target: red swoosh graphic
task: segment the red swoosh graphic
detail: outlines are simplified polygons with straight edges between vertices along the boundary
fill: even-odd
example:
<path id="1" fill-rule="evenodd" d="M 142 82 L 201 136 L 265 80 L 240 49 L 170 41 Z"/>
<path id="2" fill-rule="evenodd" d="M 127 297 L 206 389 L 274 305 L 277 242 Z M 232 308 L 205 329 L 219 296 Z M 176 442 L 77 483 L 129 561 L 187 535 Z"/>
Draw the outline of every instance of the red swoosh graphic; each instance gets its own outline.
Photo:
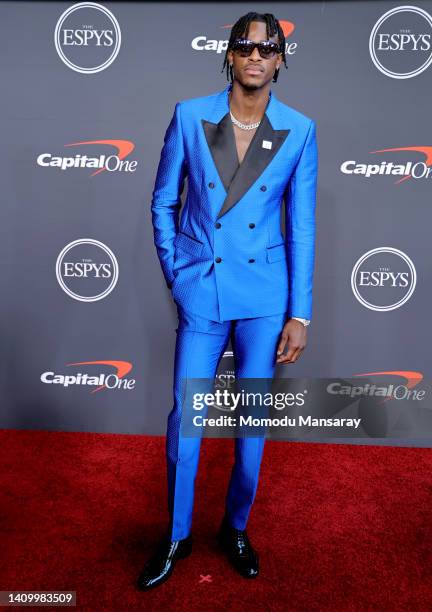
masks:
<path id="1" fill-rule="evenodd" d="M 119 379 L 123 377 L 129 372 L 130 372 L 133 366 L 130 362 L 122 361 L 96 360 L 98 361 L 89 361 L 69 363 L 65 365 L 91 365 L 95 364 L 100 365 L 108 365 L 114 367 L 117 371 L 116 373 Z M 94 393 L 106 387 L 105 385 L 102 385 L 90 392 Z"/>
<path id="2" fill-rule="evenodd" d="M 432 147 L 401 147 L 397 148 L 392 148 L 379 150 L 375 151 L 371 151 L 370 153 L 401 151 L 414 151 L 422 153 L 425 155 L 425 163 L 429 168 L 432 164 Z M 398 184 L 412 177 L 412 175 L 409 175 L 397 180 L 395 184 Z"/>
<path id="3" fill-rule="evenodd" d="M 356 374 L 353 376 L 364 376 L 387 375 L 391 375 L 400 377 L 405 378 L 406 382 L 406 386 L 409 390 L 413 388 L 420 383 L 423 378 L 423 374 L 419 372 L 411 371 L 382 371 L 380 372 L 372 372 L 366 373 Z M 388 401 L 391 397 L 385 397 L 382 402 Z"/>
<path id="4" fill-rule="evenodd" d="M 295 28 L 295 24 L 287 20 L 278 20 L 284 35 L 286 39 L 288 37 L 291 35 Z M 231 28 L 232 28 L 233 24 L 228 24 L 220 27 L 224 29 Z"/>
<path id="5" fill-rule="evenodd" d="M 123 159 L 128 155 L 134 150 L 135 146 L 131 141 L 125 140 L 95 140 L 91 141 L 84 141 L 66 144 L 65 147 L 75 146 L 79 145 L 96 144 L 109 145 L 114 147 L 118 150 L 117 155 L 121 161 Z M 100 168 L 91 174 L 90 176 L 94 176 L 101 172 L 106 171 L 106 168 Z"/>

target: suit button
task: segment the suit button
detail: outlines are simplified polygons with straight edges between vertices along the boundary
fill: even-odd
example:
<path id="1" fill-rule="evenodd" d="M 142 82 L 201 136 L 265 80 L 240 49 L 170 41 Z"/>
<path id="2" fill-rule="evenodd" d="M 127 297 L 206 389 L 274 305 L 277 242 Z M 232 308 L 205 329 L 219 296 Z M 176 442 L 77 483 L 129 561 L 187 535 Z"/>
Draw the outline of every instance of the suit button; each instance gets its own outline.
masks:
<path id="1" fill-rule="evenodd" d="M 263 185 L 260 187 L 261 191 L 266 191 L 267 188 L 266 185 Z"/>
<path id="2" fill-rule="evenodd" d="M 214 182 L 209 182 L 208 185 L 209 188 L 213 189 L 215 186 Z"/>
<path id="3" fill-rule="evenodd" d="M 249 228 L 253 229 L 254 227 L 255 229 L 255 224 L 253 223 L 249 223 Z"/>
<path id="4" fill-rule="evenodd" d="M 215 225 L 216 229 L 220 229 L 221 227 L 221 223 L 219 222 L 218 221 Z"/>
<path id="5" fill-rule="evenodd" d="M 220 263 L 222 261 L 221 257 L 216 257 L 215 261 L 217 262 L 215 263 Z"/>
<path id="6" fill-rule="evenodd" d="M 255 259 L 250 259 L 249 258 L 248 263 L 254 263 L 255 261 Z"/>

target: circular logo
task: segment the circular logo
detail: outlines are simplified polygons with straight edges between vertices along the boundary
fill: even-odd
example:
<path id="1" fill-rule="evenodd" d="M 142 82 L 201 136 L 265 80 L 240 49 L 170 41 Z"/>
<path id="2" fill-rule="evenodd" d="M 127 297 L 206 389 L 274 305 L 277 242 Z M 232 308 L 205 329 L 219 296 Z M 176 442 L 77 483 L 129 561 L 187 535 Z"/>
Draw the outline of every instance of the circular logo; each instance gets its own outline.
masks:
<path id="1" fill-rule="evenodd" d="M 232 350 L 225 350 L 221 358 L 218 368 L 216 376 L 216 388 L 230 388 L 235 379 L 234 362 L 234 354 Z"/>
<path id="2" fill-rule="evenodd" d="M 389 311 L 398 308 L 407 302 L 413 293 L 416 285 L 416 271 L 413 263 L 407 255 L 398 249 L 390 247 L 380 247 L 368 251 L 358 259 L 353 268 L 351 276 L 351 287 L 356 298 L 365 307 L 375 311 Z"/>
<path id="3" fill-rule="evenodd" d="M 118 22 L 113 13 L 103 6 L 94 2 L 80 2 L 66 9 L 60 17 L 55 28 L 54 41 L 57 52 L 62 61 L 71 69 L 84 74 L 92 74 L 106 69 L 116 58 L 120 49 L 121 41 L 121 32 Z"/>
<path id="4" fill-rule="evenodd" d="M 117 282 L 119 270 L 117 259 L 112 251 L 100 241 L 92 239 L 78 239 L 65 246 L 57 257 L 56 266 L 56 276 L 58 282 L 67 295 L 79 301 L 92 302 L 105 298 L 114 288 Z"/>
<path id="5" fill-rule="evenodd" d="M 401 79 L 411 78 L 418 75 L 428 68 L 432 62 L 431 36 L 432 32 L 432 17 L 423 9 L 413 6 L 401 6 L 392 9 L 383 14 L 373 27 L 369 40 L 369 50 L 372 60 L 377 68 L 384 74 L 392 78 Z"/>

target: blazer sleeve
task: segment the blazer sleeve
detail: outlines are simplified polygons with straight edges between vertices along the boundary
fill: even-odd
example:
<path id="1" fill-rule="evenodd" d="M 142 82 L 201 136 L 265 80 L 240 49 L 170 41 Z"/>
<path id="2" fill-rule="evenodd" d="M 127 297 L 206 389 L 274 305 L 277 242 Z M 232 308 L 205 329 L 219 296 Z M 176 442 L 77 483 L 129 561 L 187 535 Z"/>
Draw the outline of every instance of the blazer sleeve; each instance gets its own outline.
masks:
<path id="1" fill-rule="evenodd" d="M 172 270 L 174 261 L 174 240 L 178 232 L 179 218 L 179 213 L 181 206 L 181 195 L 183 191 L 185 178 L 187 171 L 181 120 L 181 103 L 177 102 L 173 115 L 164 137 L 164 144 L 162 149 L 153 192 L 151 208 L 154 239 L 154 242 L 165 279 L 170 289 L 174 278 Z"/>
<path id="2" fill-rule="evenodd" d="M 316 122 L 311 120 L 308 132 L 301 155 L 285 192 L 285 210 L 287 257 L 289 277 L 289 304 L 288 315 L 309 319 L 312 317 L 312 294 L 316 227 L 315 218 L 318 167 L 318 153 L 316 137 Z"/>

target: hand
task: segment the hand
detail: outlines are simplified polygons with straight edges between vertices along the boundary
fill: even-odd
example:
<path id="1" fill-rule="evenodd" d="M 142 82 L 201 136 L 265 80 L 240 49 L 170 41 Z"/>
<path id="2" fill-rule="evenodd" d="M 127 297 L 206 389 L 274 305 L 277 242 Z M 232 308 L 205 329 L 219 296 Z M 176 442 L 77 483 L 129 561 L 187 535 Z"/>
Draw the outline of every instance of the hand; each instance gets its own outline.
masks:
<path id="1" fill-rule="evenodd" d="M 276 363 L 292 363 L 296 362 L 307 344 L 307 328 L 299 321 L 295 319 L 289 319 L 285 324 L 282 331 L 280 340 L 277 349 L 277 358 Z M 288 350 L 286 354 L 283 354 L 287 344 L 288 346 Z"/>

